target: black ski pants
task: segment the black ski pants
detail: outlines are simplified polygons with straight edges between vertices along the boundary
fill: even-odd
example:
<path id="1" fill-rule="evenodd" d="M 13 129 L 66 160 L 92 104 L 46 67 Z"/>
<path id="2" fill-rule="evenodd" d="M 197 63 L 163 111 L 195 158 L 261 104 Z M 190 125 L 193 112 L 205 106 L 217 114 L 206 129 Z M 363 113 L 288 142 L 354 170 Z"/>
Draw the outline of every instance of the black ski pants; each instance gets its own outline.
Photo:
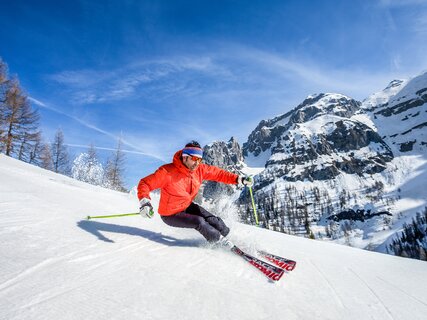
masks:
<path id="1" fill-rule="evenodd" d="M 221 235 L 225 236 L 229 233 L 230 229 L 226 226 L 224 222 L 221 218 L 214 215 L 209 212 L 202 207 L 194 203 L 191 203 L 190 206 L 183 211 L 173 215 L 167 216 L 161 216 L 163 221 L 170 226 L 182 228 L 191 228 L 195 229 L 199 232 L 210 242 L 215 242 L 219 240 Z"/>

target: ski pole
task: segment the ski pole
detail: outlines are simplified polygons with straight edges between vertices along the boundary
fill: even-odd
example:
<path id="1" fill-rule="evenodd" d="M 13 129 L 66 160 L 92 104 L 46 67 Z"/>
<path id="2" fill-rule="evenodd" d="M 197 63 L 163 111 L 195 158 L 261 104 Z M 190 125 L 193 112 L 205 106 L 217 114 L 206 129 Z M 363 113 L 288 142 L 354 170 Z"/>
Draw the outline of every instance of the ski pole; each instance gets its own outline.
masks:
<path id="1" fill-rule="evenodd" d="M 87 216 L 87 220 L 101 218 L 111 218 L 120 217 L 129 216 L 138 215 L 141 213 L 127 213 L 125 214 L 108 215 L 100 216 Z"/>
<path id="2" fill-rule="evenodd" d="M 249 190 L 251 198 L 253 208 L 254 212 L 255 221 L 257 226 L 259 226 L 258 217 L 255 204 L 254 198 L 252 190 L 252 187 L 249 187 Z"/>

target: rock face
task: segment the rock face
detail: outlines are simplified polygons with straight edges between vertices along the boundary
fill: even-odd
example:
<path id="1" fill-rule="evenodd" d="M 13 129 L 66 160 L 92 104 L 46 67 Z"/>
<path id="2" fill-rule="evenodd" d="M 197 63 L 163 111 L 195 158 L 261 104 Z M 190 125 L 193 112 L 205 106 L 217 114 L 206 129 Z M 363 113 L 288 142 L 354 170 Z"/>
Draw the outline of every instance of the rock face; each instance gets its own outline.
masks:
<path id="1" fill-rule="evenodd" d="M 309 97 L 292 111 L 271 120 L 262 121 L 250 135 L 247 143 L 243 144 L 243 153 L 249 161 L 249 166 L 251 160 L 266 154 L 265 171 L 260 177 L 259 182 L 263 187 L 277 178 L 282 178 L 287 181 L 320 180 L 332 179 L 342 172 L 352 174 L 377 173 L 385 169 L 385 164 L 393 159 L 393 153 L 378 133 L 372 128 L 361 122 L 357 116 L 361 113 L 360 102 L 339 94 L 320 94 Z M 269 181 L 265 181 L 267 176 Z"/>
<path id="2" fill-rule="evenodd" d="M 232 169 L 236 169 L 241 168 L 243 160 L 242 150 L 239 144 L 233 136 L 227 143 L 221 141 L 219 142 L 215 142 L 204 147 L 204 151 L 203 149 L 205 163 L 217 166 L 227 170 Z"/>
<path id="3" fill-rule="evenodd" d="M 394 80 L 382 91 L 374 94 L 361 102 L 340 94 L 326 93 L 311 95 L 291 111 L 268 120 L 262 120 L 250 134 L 242 149 L 246 165 L 265 168 L 256 181 L 262 188 L 278 178 L 288 181 L 309 181 L 333 179 L 341 173 L 356 174 L 360 176 L 364 174 L 375 174 L 383 171 L 396 154 L 412 152 L 427 154 L 427 72 L 409 80 Z M 214 156 L 221 157 L 220 153 Z M 220 157 L 220 162 L 225 163 Z"/>
<path id="4" fill-rule="evenodd" d="M 205 163 L 216 166 L 231 172 L 237 173 L 243 168 L 243 157 L 242 150 L 236 139 L 233 136 L 227 143 L 221 141 L 212 143 L 204 147 L 203 151 L 204 153 L 204 159 Z M 208 199 L 215 199 L 222 195 L 231 195 L 236 190 L 232 186 L 209 181 L 205 183 L 203 190 L 203 196 Z"/>
<path id="5" fill-rule="evenodd" d="M 282 136 L 286 131 L 300 124 L 307 122 L 323 115 L 330 114 L 346 118 L 351 117 L 359 108 L 360 102 L 338 94 L 319 94 L 307 97 L 304 101 L 293 110 L 270 120 L 262 120 L 252 133 L 249 135 L 248 140 L 243 146 L 243 153 L 246 158 L 251 154 L 256 157 L 267 150 L 273 147 L 278 137 Z"/>

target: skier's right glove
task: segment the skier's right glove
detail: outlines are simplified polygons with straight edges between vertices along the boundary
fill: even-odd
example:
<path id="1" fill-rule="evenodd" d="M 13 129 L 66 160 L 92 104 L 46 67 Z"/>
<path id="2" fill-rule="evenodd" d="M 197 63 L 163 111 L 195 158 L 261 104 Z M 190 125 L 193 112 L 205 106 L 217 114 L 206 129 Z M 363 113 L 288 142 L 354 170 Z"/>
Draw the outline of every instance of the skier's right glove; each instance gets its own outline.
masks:
<path id="1" fill-rule="evenodd" d="M 152 218 L 154 214 L 154 211 L 149 199 L 145 198 L 142 198 L 140 201 L 140 215 L 145 218 Z"/>

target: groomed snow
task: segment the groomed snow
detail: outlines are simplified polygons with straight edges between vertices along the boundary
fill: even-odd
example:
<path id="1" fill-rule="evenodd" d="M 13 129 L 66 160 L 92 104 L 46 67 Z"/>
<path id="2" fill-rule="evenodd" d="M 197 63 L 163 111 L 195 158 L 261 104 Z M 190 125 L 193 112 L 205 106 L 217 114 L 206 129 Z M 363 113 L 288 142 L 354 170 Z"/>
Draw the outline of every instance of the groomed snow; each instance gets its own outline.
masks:
<path id="1" fill-rule="evenodd" d="M 213 249 L 206 246 L 202 237 L 196 231 L 167 227 L 157 215 L 153 220 L 131 217 L 88 221 L 83 218 L 88 215 L 134 212 L 138 206 L 135 196 L 119 193 L 88 185 L 0 155 L 0 320 L 107 319 L 366 319 L 424 319 L 427 312 L 427 266 L 425 262 L 375 253 L 339 245 L 290 236 L 229 221 L 233 225 L 232 240 L 251 250 L 254 246 L 297 260 L 297 268 L 276 284 L 268 282 L 261 273 L 238 257 L 222 249 Z"/>

